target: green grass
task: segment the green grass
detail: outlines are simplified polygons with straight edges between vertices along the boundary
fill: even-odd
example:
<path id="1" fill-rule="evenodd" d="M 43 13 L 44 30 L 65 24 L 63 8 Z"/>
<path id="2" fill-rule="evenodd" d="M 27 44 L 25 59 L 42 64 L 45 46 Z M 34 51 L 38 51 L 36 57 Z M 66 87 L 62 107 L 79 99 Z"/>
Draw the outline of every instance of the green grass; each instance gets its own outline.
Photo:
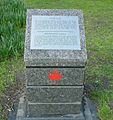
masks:
<path id="1" fill-rule="evenodd" d="M 10 60 L 5 60 L 4 62 L 0 62 L 0 96 L 5 89 L 5 87 L 8 87 L 8 83 L 9 84 L 14 81 L 16 76 L 15 77 L 15 73 L 21 71 L 19 70 L 23 70 L 24 66 L 24 64 L 23 59 L 19 58 L 17 59 L 17 58 Z"/>
<path id="2" fill-rule="evenodd" d="M 92 93 L 92 99 L 96 101 L 98 105 L 98 115 L 100 116 L 101 120 L 113 120 L 113 112 L 110 108 L 110 105 L 108 104 L 112 103 L 112 109 L 113 107 L 113 91 L 112 90 L 110 91 L 103 90 L 105 91 L 96 91 Z"/>
<path id="3" fill-rule="evenodd" d="M 18 0 L 0 0 L 0 120 L 6 120 L 6 114 L 5 117 L 3 112 L 2 99 L 4 95 L 5 97 L 5 93 L 7 89 L 15 80 L 16 72 L 19 71 L 23 70 L 24 64 L 23 66 L 23 62 L 19 59 L 19 56 L 22 56 L 24 52 L 23 53 L 24 47 L 24 39 L 25 29 L 26 9 L 22 1 Z M 12 58 L 13 56 L 13 60 Z"/>
<path id="4" fill-rule="evenodd" d="M 32 0 L 24 0 L 24 3 L 29 7 L 27 8 L 47 9 L 79 9 L 83 10 L 84 16 L 84 20 L 86 37 L 86 41 L 88 57 L 88 61 L 86 69 L 86 80 L 85 82 L 91 86 L 91 98 L 95 100 L 98 106 L 98 113 L 101 119 L 104 120 L 113 120 L 113 111 L 111 110 L 109 105 L 108 105 L 110 101 L 113 101 L 113 92 L 109 89 L 113 88 L 113 1 L 111 0 Z"/>
<path id="5" fill-rule="evenodd" d="M 24 66 L 22 61 L 19 58 L 19 56 L 22 56 L 24 52 L 24 43 L 25 35 L 24 37 L 25 32 L 26 14 L 26 9 L 23 2 L 20 0 L 0 0 L 0 120 L 5 120 L 6 118 L 6 114 L 5 116 L 3 115 L 7 113 L 3 113 L 4 109 L 3 111 L 2 100 L 3 96 L 5 96 L 5 93 L 8 87 L 9 86 L 15 81 L 16 77 L 16 72 L 22 71 Z M 13 56 L 13 60 L 12 58 Z"/>
<path id="6" fill-rule="evenodd" d="M 23 2 L 22 2 L 19 0 L 0 0 L 0 61 L 4 61 L 2 60 L 9 58 L 10 56 L 10 58 L 15 56 L 19 56 L 23 55 L 24 41 L 25 22 L 25 18 L 26 18 L 25 16 L 26 12 L 25 12 L 26 10 L 24 6 Z"/>

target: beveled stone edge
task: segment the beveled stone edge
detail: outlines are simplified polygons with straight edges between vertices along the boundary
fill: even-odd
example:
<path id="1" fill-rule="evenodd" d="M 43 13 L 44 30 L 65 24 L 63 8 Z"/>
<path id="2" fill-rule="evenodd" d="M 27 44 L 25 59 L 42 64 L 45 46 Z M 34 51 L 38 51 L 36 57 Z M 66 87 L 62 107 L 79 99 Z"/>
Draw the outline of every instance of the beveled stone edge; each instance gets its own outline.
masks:
<path id="1" fill-rule="evenodd" d="M 81 102 L 77 102 L 65 103 L 60 103 L 62 102 L 58 103 L 33 103 L 28 101 L 27 103 L 30 105 L 42 105 L 40 104 L 45 105 L 81 105 Z"/>
<path id="2" fill-rule="evenodd" d="M 66 85 L 68 86 L 63 85 L 63 86 L 56 85 L 52 85 L 48 86 L 49 85 L 45 86 L 47 85 L 39 86 L 41 85 L 37 86 L 28 86 L 27 84 L 26 88 L 35 88 L 33 89 L 40 88 L 84 88 L 84 86 L 82 85 L 74 86 L 68 85 L 70 86 Z"/>

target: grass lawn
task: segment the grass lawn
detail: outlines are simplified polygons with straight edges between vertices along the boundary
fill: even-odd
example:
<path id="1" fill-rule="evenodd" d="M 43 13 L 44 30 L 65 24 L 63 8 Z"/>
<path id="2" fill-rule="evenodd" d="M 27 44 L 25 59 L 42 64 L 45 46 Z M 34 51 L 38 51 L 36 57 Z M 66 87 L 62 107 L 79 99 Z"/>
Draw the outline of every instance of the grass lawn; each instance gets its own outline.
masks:
<path id="1" fill-rule="evenodd" d="M 49 9 L 79 9 L 83 10 L 84 15 L 84 19 L 86 38 L 87 51 L 88 57 L 88 61 L 86 69 L 86 78 L 85 82 L 90 88 L 91 93 L 88 93 L 91 99 L 95 101 L 97 104 L 99 117 L 103 120 L 113 120 L 113 65 L 113 0 L 24 0 L 23 2 L 26 6 L 28 8 Z M 0 3 L 3 7 L 7 5 L 6 10 L 1 12 L 3 13 L 0 17 L 3 18 L 1 21 L 0 25 L 2 25 L 0 29 L 0 36 L 1 40 L 0 40 L 2 44 L 0 46 L 0 58 L 2 62 L 0 64 L 0 99 L 3 94 L 4 94 L 7 87 L 10 83 L 15 80 L 15 72 L 23 69 L 23 62 L 20 60 L 14 59 L 10 60 L 6 60 L 6 58 L 14 56 L 19 57 L 17 56 L 23 55 L 23 49 L 25 25 L 25 9 L 21 3 L 19 2 L 19 4 L 15 2 L 14 1 L 20 1 L 18 0 L 12 0 L 13 2 L 9 4 L 9 0 L 1 0 Z M 17 5 L 19 12 L 15 9 L 14 5 Z M 2 107 L 0 102 L 0 110 L 2 113 Z M 2 1 L 7 1 L 7 2 L 3 4 Z M 1 6 L 0 10 L 4 10 Z M 15 16 L 16 13 L 16 17 L 13 18 L 12 16 Z M 2 117 L 0 116 L 0 120 L 2 120 Z M 13 7 L 11 6 L 10 5 L 13 5 Z M 13 15 L 12 13 L 13 10 Z"/>

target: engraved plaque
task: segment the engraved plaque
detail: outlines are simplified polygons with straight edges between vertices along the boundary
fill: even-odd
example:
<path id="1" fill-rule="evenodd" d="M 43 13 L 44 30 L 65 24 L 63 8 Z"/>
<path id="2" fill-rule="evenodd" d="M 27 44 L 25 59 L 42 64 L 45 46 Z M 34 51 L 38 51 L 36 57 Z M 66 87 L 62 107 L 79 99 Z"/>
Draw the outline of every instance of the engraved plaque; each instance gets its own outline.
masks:
<path id="1" fill-rule="evenodd" d="M 81 50 L 80 43 L 80 36 L 78 20 L 78 16 L 41 16 L 33 15 L 32 17 L 31 34 L 31 42 L 30 49 L 35 49 L 52 50 Z"/>

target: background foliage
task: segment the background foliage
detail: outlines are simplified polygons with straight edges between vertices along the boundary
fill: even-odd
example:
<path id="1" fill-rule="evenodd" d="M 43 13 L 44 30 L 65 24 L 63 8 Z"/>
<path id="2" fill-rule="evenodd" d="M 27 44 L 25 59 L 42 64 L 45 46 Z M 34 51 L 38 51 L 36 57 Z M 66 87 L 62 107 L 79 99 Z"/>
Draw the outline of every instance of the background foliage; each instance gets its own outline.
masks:
<path id="1" fill-rule="evenodd" d="M 18 0 L 0 0 L 0 61 L 2 61 L 7 58 L 10 58 L 15 56 L 19 56 L 23 55 L 24 42 L 25 22 L 25 18 L 26 10 L 24 5 L 22 1 Z"/>

